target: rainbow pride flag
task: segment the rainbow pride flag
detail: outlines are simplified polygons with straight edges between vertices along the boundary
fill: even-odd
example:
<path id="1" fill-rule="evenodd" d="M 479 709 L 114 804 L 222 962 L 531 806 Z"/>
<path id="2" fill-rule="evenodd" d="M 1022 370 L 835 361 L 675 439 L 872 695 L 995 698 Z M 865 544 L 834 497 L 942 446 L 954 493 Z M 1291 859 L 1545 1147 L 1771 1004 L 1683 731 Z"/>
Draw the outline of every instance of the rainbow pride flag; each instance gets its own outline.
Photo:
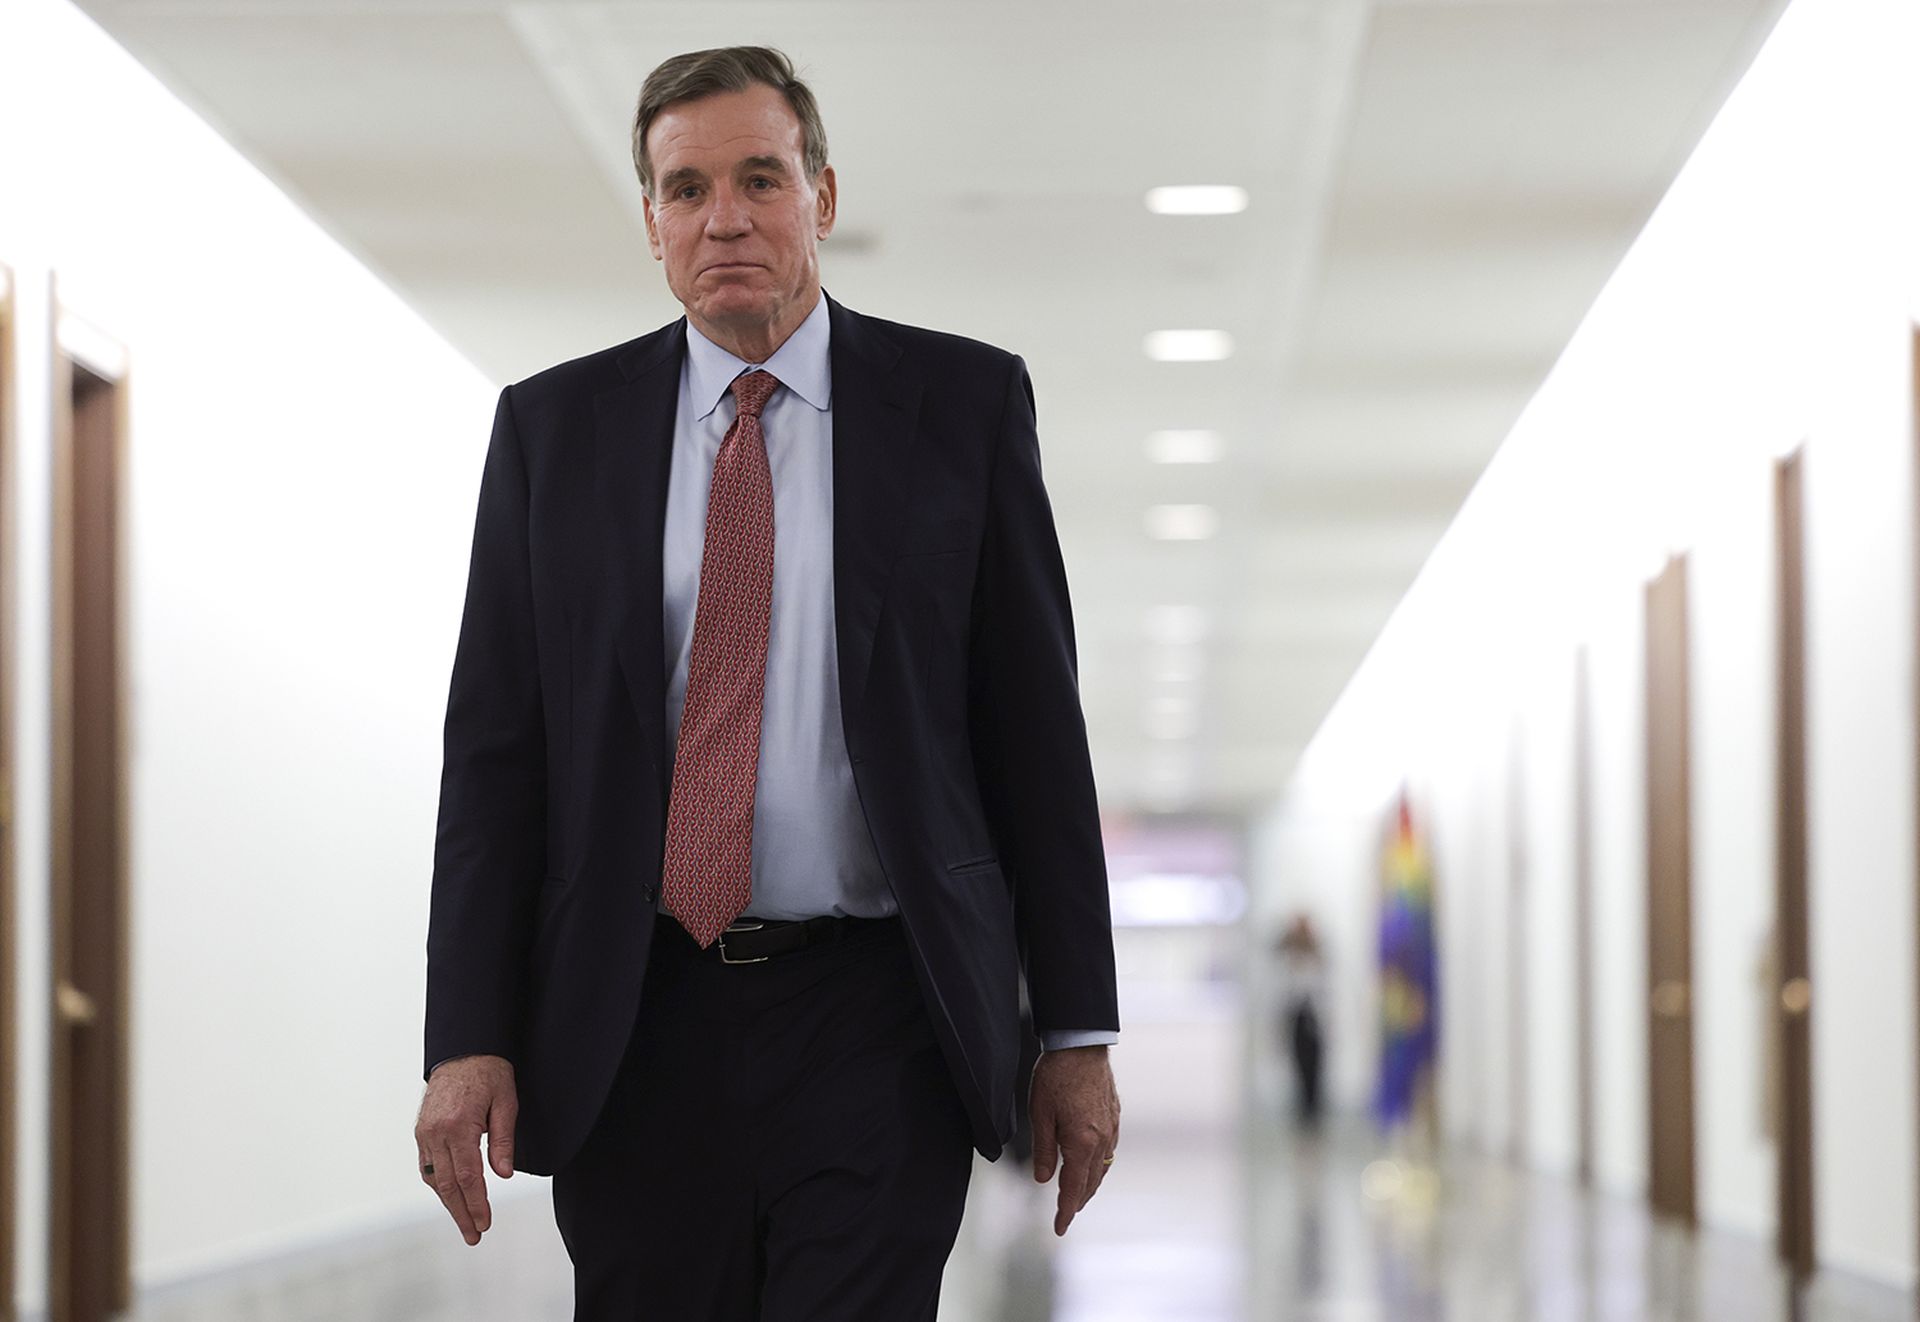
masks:
<path id="1" fill-rule="evenodd" d="M 1408 796 L 1403 789 L 1398 802 L 1395 827 L 1384 851 L 1379 922 L 1380 1062 L 1375 1102 L 1376 1120 L 1385 1129 L 1411 1120 L 1420 1085 L 1437 1057 L 1437 986 L 1432 867 L 1424 841 L 1415 833 Z"/>

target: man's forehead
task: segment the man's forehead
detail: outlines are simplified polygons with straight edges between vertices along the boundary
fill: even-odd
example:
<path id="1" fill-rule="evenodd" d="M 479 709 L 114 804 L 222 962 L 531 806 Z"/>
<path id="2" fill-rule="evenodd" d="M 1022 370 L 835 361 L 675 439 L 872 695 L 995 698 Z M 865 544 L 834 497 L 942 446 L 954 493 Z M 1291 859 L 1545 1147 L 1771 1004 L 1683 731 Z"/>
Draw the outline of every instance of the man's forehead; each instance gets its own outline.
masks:
<path id="1" fill-rule="evenodd" d="M 649 150 L 664 167 L 676 156 L 736 162 L 750 157 L 800 155 L 800 122 L 775 88 L 756 88 L 746 93 L 722 93 L 665 106 L 649 128 Z M 749 99 L 756 92 L 766 92 L 772 99 L 772 105 L 758 98 Z"/>

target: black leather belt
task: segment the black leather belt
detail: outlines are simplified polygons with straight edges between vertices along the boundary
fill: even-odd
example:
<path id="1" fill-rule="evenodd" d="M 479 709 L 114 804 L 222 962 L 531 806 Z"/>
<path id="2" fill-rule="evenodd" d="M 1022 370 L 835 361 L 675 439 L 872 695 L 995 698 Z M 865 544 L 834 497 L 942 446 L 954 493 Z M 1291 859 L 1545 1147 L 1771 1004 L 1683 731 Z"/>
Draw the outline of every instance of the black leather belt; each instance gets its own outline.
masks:
<path id="1" fill-rule="evenodd" d="M 845 916 L 817 916 L 803 920 L 740 919 L 723 931 L 707 953 L 718 952 L 719 962 L 730 964 L 755 963 L 814 945 L 840 940 L 882 924 L 899 922 L 897 915 L 876 919 Z"/>

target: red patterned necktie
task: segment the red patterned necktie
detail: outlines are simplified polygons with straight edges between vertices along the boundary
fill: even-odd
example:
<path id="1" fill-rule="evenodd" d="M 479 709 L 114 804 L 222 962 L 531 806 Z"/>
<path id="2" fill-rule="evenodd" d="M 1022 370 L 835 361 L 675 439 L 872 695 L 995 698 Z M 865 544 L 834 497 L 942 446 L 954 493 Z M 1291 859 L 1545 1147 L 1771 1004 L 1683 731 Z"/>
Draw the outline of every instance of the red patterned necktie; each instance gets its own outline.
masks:
<path id="1" fill-rule="evenodd" d="M 732 381 L 738 411 L 717 452 L 710 483 L 694 629 L 667 819 L 661 904 L 705 949 L 745 908 L 751 896 L 751 842 L 774 565 L 774 512 L 771 476 L 760 419 L 762 408 L 781 382 L 758 369 Z"/>

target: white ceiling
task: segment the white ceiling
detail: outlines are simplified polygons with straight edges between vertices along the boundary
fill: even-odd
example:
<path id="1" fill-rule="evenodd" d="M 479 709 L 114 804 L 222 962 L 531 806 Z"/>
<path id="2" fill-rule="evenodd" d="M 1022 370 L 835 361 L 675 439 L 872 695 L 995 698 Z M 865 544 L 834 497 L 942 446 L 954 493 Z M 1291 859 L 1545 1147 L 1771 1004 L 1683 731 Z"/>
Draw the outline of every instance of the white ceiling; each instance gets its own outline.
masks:
<path id="1" fill-rule="evenodd" d="M 1084 700 L 1107 807 L 1245 811 L 1272 796 L 1480 472 L 1778 15 L 1785 0 L 641 0 L 79 0 L 88 11 L 491 375 L 503 382 L 642 332 L 679 315 L 645 249 L 626 136 L 639 81 L 664 56 L 704 46 L 765 41 L 790 52 L 820 97 L 841 192 L 841 225 L 822 253 L 826 286 L 853 308 L 985 338 L 1026 355 L 1036 380 L 1045 463 L 1074 593 Z M 1241 216 L 1185 219 L 1148 214 L 1144 190 L 1165 183 L 1240 183 L 1253 197 Z M 1239 346 L 1225 364 L 1151 364 L 1141 337 L 1160 327 L 1223 327 Z M 1227 450 L 1217 465 L 1154 465 L 1144 447 L 1152 428 L 1218 428 Z M 1202 543 L 1151 541 L 1144 511 L 1161 502 L 1214 505 L 1220 532 Z M 1156 642 L 1161 606 L 1200 608 L 1197 644 Z"/>

